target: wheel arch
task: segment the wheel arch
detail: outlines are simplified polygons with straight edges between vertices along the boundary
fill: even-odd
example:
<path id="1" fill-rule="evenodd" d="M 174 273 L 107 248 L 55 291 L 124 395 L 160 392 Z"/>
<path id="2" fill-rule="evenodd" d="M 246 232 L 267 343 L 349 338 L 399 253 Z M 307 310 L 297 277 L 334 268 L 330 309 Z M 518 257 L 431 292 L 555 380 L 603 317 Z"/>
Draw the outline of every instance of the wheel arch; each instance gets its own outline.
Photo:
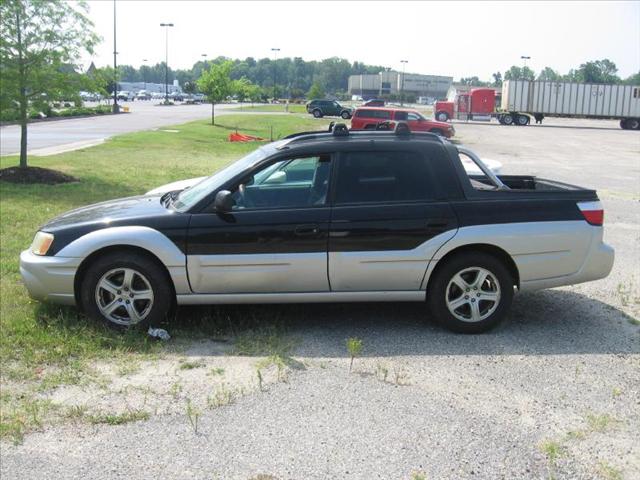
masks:
<path id="1" fill-rule="evenodd" d="M 515 287 L 520 288 L 520 278 L 519 271 L 512 257 L 503 249 L 495 245 L 483 243 L 475 243 L 458 246 L 449 251 L 441 258 L 437 262 L 428 274 L 426 286 L 426 291 L 429 292 L 429 287 L 434 278 L 436 273 L 446 264 L 449 259 L 462 253 L 475 252 L 482 252 L 493 256 L 502 262 L 507 268 L 512 276 Z"/>
<path id="2" fill-rule="evenodd" d="M 159 257 L 149 250 L 138 246 L 127 244 L 117 244 L 99 248 L 83 259 L 76 271 L 74 278 L 74 297 L 78 308 L 82 309 L 82 303 L 80 300 L 80 286 L 89 267 L 94 261 L 101 257 L 115 252 L 122 253 L 131 253 L 143 256 L 157 264 L 166 274 L 169 280 L 169 285 L 175 298 L 176 294 L 176 287 L 173 278 L 166 265 L 161 261 Z"/>

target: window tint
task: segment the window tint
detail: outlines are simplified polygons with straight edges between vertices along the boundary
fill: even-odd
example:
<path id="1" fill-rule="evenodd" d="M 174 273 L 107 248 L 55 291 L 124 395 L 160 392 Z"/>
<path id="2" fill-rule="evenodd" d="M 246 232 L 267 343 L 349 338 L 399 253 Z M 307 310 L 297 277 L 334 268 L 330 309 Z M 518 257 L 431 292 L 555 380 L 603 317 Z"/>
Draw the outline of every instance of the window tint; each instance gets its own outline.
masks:
<path id="1" fill-rule="evenodd" d="M 341 204 L 371 202 L 392 202 L 425 200 L 431 198 L 427 161 L 418 154 L 413 152 L 353 152 L 344 154 L 339 163 L 336 190 L 336 203 Z"/>
<path id="2" fill-rule="evenodd" d="M 360 109 L 356 111 L 356 117 L 362 118 L 385 119 L 391 119 L 391 111 L 387 110 L 378 110 Z"/>
<path id="3" fill-rule="evenodd" d="M 396 110 L 394 119 L 403 121 L 407 120 L 407 112 L 399 111 L 397 111 Z"/>
<path id="4" fill-rule="evenodd" d="M 233 210 L 264 208 L 307 207 L 322 205 L 325 203 L 329 183 L 330 159 L 329 155 L 285 159 L 274 163 L 262 169 L 243 181 L 233 189 L 233 198 L 235 202 Z"/>

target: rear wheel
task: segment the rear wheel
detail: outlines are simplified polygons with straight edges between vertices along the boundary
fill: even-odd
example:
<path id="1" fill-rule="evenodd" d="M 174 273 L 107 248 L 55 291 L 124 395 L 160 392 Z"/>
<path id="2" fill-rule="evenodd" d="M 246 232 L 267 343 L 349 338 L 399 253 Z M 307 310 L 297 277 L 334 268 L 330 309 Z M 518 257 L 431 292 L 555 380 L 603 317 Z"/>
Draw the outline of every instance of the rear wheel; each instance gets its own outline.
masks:
<path id="1" fill-rule="evenodd" d="M 625 125 L 627 126 L 623 127 L 621 127 L 631 130 L 636 130 L 640 129 L 640 119 L 631 118 L 630 119 L 626 119 Z"/>
<path id="2" fill-rule="evenodd" d="M 445 112 L 438 112 L 436 115 L 436 120 L 440 121 L 445 122 L 449 120 L 449 115 Z"/>
<path id="3" fill-rule="evenodd" d="M 504 114 L 502 117 L 502 124 L 507 125 L 511 125 L 514 123 L 514 119 L 512 115 L 510 114 Z"/>
<path id="4" fill-rule="evenodd" d="M 314 111 L 313 109 L 313 116 L 316 118 L 320 118 L 324 115 L 322 113 L 319 109 L 315 109 Z"/>
<path id="5" fill-rule="evenodd" d="M 427 293 L 430 310 L 441 324 L 450 330 L 461 333 L 480 333 L 492 329 L 503 320 L 509 310 L 513 296 L 513 280 L 509 271 L 502 261 L 492 255 L 482 252 L 465 252 L 451 258 L 435 272 Z"/>
<path id="6" fill-rule="evenodd" d="M 527 115 L 521 115 L 523 114 L 517 115 L 516 120 L 516 121 L 519 126 L 526 126 L 530 121 L 529 117 Z"/>
<path id="7" fill-rule="evenodd" d="M 341 114 L 341 118 L 346 119 L 347 119 L 351 118 L 351 114 L 347 111 L 343 111 Z"/>
<path id="8" fill-rule="evenodd" d="M 111 327 L 121 329 L 137 326 L 143 327 L 157 324 L 165 319 L 170 311 L 174 297 L 169 278 L 164 270 L 153 260 L 143 255 L 122 252 L 108 254 L 99 258 L 89 266 L 81 283 L 80 299 L 84 310 L 91 318 L 105 323 Z"/>

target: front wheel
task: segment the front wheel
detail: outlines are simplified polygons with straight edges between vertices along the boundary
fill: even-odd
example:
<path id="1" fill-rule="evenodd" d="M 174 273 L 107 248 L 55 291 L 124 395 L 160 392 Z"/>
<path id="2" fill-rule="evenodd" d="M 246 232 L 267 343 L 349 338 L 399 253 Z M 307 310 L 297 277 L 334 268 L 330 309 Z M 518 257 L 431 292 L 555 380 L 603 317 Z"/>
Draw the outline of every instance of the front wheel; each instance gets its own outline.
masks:
<path id="1" fill-rule="evenodd" d="M 341 114 L 341 118 L 346 119 L 344 120 L 351 118 L 351 114 L 347 111 L 343 111 Z"/>
<path id="2" fill-rule="evenodd" d="M 461 333 L 481 333 L 492 329 L 504 319 L 510 307 L 513 297 L 513 279 L 509 271 L 502 261 L 492 255 L 481 252 L 466 252 L 453 257 L 434 273 L 434 278 L 430 281 L 427 296 L 430 309 L 440 323 L 450 330 Z"/>
<path id="3" fill-rule="evenodd" d="M 165 319 L 170 311 L 174 295 L 167 273 L 157 263 L 143 255 L 119 252 L 99 257 L 93 264 L 89 266 L 83 279 L 80 295 L 83 308 L 90 318 L 103 322 L 112 328 L 122 329 L 138 326 L 156 325 Z"/>
<path id="4" fill-rule="evenodd" d="M 640 120 L 635 118 L 628 118 L 630 119 L 626 119 L 625 126 L 621 127 L 623 128 L 631 130 L 639 130 L 640 128 Z"/>
<path id="5" fill-rule="evenodd" d="M 443 122 L 445 122 L 449 120 L 449 115 L 445 112 L 438 112 L 436 115 L 436 120 Z"/>
<path id="6" fill-rule="evenodd" d="M 321 111 L 317 109 L 313 111 L 313 116 L 316 118 L 321 118 L 323 116 Z"/>

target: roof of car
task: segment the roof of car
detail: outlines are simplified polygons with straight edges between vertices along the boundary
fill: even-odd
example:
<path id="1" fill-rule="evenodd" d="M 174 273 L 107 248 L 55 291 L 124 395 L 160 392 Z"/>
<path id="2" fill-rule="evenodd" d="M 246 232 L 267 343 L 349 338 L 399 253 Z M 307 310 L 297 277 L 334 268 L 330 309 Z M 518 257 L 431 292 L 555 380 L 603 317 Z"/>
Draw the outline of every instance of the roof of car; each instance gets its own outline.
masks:
<path id="1" fill-rule="evenodd" d="M 357 111 L 358 110 L 362 108 L 366 108 L 368 110 L 391 111 L 402 111 L 411 112 L 415 112 L 418 110 L 399 107 L 379 107 L 371 106 L 371 107 L 363 105 L 364 106 L 357 107 Z"/>

